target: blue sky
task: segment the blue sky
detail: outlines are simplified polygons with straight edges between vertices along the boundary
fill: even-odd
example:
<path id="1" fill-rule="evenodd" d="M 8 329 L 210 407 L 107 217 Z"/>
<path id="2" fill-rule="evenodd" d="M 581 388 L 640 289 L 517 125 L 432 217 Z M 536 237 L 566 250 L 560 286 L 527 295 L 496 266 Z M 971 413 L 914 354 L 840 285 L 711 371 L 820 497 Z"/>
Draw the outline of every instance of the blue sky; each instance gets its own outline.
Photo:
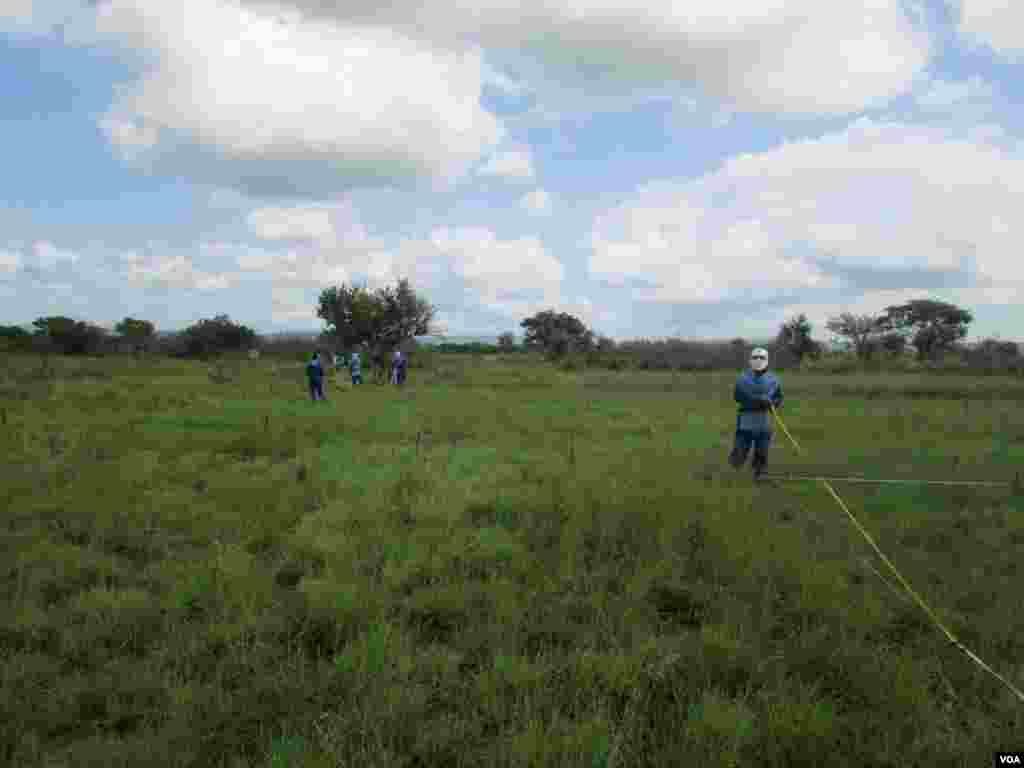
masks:
<path id="1" fill-rule="evenodd" d="M 1024 5 L 993 0 L 816 0 L 699 0 L 686 4 L 549 0 L 529 5 L 500 0 L 466 4 L 426 0 L 383 9 L 368 0 L 185 0 L 174 4 L 151 0 L 9 0 L 0 13 L 0 140 L 7 149 L 0 189 L 0 323 L 26 324 L 43 315 L 63 313 L 109 326 L 130 314 L 170 331 L 222 312 L 263 332 L 317 330 L 316 297 L 323 287 L 353 281 L 377 287 L 406 276 L 439 310 L 440 325 L 452 335 L 499 334 L 542 308 L 570 312 L 612 338 L 764 338 L 799 311 L 807 314 L 825 339 L 824 321 L 839 312 L 871 313 L 919 296 L 949 301 L 973 310 L 972 339 L 993 335 L 1024 342 L 1024 225 L 1017 211 L 1024 188 Z"/>

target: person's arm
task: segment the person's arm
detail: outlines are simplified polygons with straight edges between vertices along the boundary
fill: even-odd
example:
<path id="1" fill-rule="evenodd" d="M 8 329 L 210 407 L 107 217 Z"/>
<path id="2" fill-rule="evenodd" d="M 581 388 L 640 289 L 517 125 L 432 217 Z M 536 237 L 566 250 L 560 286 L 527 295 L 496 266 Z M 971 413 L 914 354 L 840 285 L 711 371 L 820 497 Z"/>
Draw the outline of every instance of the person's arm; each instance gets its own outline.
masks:
<path id="1" fill-rule="evenodd" d="M 735 389 L 735 400 L 739 403 L 742 410 L 762 410 L 764 406 L 760 403 L 759 399 L 753 396 L 749 393 L 744 385 L 744 381 L 741 377 L 737 382 Z"/>
<path id="2" fill-rule="evenodd" d="M 773 394 L 772 401 L 775 408 L 778 409 L 782 406 L 784 397 L 783 394 L 782 387 L 780 382 L 776 382 L 776 386 Z"/>

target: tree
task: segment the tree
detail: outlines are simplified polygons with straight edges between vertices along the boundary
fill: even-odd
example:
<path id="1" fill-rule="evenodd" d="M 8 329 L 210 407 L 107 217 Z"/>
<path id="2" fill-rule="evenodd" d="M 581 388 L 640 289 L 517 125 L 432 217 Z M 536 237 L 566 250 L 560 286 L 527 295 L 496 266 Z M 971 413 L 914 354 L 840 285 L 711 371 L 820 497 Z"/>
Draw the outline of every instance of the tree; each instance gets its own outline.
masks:
<path id="1" fill-rule="evenodd" d="M 226 351 L 248 350 L 256 344 L 256 336 L 254 330 L 246 326 L 232 322 L 228 315 L 222 314 L 210 319 L 203 319 L 184 330 L 186 355 L 203 357 L 219 354 Z"/>
<path id="2" fill-rule="evenodd" d="M 512 332 L 504 332 L 498 338 L 498 347 L 499 351 L 507 353 L 515 350 L 515 338 Z"/>
<path id="3" fill-rule="evenodd" d="M 323 290 L 318 301 L 317 315 L 328 326 L 323 334 L 344 349 L 364 347 L 370 350 L 371 357 L 380 360 L 389 352 L 417 336 L 427 335 L 434 331 L 435 308 L 417 294 L 407 279 L 401 279 L 395 288 L 389 286 L 371 293 L 363 286 L 345 284 Z"/>
<path id="4" fill-rule="evenodd" d="M 852 345 L 858 358 L 865 359 L 871 357 L 874 347 L 874 342 L 881 329 L 879 319 L 870 315 L 856 315 L 849 312 L 845 312 L 837 316 L 829 319 L 826 324 L 826 328 L 832 333 L 844 339 Z"/>
<path id="5" fill-rule="evenodd" d="M 427 301 L 416 294 L 407 279 L 400 279 L 396 288 L 386 287 L 377 293 L 383 309 L 380 336 L 380 341 L 389 349 L 394 349 L 404 342 L 429 333 L 436 311 Z"/>
<path id="6" fill-rule="evenodd" d="M 332 287 L 321 292 L 317 314 L 325 323 L 327 327 L 324 335 L 334 339 L 338 345 L 344 349 L 351 349 L 362 345 L 375 336 L 381 321 L 382 308 L 374 296 L 361 286 L 349 286 L 344 284 L 339 287 Z"/>
<path id="7" fill-rule="evenodd" d="M 143 351 L 155 335 L 155 328 L 154 324 L 148 321 L 135 319 L 130 317 L 126 317 L 115 326 L 115 332 L 119 334 L 132 343 L 136 352 Z"/>
<path id="8" fill-rule="evenodd" d="M 58 349 L 66 354 L 85 354 L 98 351 L 103 342 L 106 332 L 103 328 L 65 316 L 52 316 L 39 318 L 32 322 L 35 329 L 33 335 L 37 337 L 45 337 Z"/>
<path id="9" fill-rule="evenodd" d="M 552 310 L 546 310 L 524 320 L 519 324 L 525 329 L 524 344 L 527 348 L 540 349 L 552 357 L 559 358 L 571 352 L 588 352 L 594 347 L 594 334 L 577 318 L 566 313 L 556 313 Z"/>
<path id="10" fill-rule="evenodd" d="M 32 336 L 29 332 L 20 326 L 10 325 L 0 325 L 0 349 L 19 350 L 23 351 L 30 348 Z"/>
<path id="11" fill-rule="evenodd" d="M 991 369 L 999 369 L 1016 366 L 1020 360 L 1020 351 L 1016 343 L 1009 341 L 1002 341 L 992 338 L 987 338 L 970 348 L 964 349 L 963 357 L 970 366 Z"/>
<path id="12" fill-rule="evenodd" d="M 881 347 L 893 356 L 897 357 L 902 355 L 906 347 L 906 336 L 899 333 L 888 333 L 881 337 L 880 342 Z"/>
<path id="13" fill-rule="evenodd" d="M 601 353 L 608 353 L 613 352 L 616 348 L 615 342 L 612 338 L 605 336 L 599 336 L 596 345 L 597 351 Z"/>
<path id="14" fill-rule="evenodd" d="M 921 360 L 935 359 L 941 352 L 950 349 L 967 335 L 967 326 L 974 320 L 971 312 L 949 303 L 932 300 L 922 299 L 888 307 L 878 321 L 879 328 L 884 331 L 908 335 Z"/>
<path id="15" fill-rule="evenodd" d="M 819 345 L 811 337 L 812 326 L 805 314 L 801 314 L 787 321 L 781 326 L 776 340 L 779 348 L 785 351 L 799 362 L 806 356 L 817 357 L 820 352 Z"/>
<path id="16" fill-rule="evenodd" d="M 31 336 L 23 327 L 14 325 L 0 325 L 0 338 L 25 338 Z"/>

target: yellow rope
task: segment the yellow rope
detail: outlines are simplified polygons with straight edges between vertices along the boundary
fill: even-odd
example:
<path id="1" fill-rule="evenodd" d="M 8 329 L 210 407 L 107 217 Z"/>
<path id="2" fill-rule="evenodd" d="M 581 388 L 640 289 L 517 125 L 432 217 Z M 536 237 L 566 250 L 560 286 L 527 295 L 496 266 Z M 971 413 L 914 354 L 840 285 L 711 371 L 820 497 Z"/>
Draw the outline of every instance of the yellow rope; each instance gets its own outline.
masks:
<path id="1" fill-rule="evenodd" d="M 919 596 L 907 582 L 866 531 L 825 478 L 819 478 L 824 486 L 886 565 L 890 568 L 903 586 L 938 627 L 952 644 L 964 653 L 977 664 L 996 678 L 1010 689 L 1020 701 L 1024 702 L 1024 693 L 1010 682 L 996 672 L 975 654 L 967 648 L 945 627 L 932 610 Z M 803 451 L 785 426 L 773 404 L 771 404 L 771 413 L 799 454 L 803 455 Z"/>

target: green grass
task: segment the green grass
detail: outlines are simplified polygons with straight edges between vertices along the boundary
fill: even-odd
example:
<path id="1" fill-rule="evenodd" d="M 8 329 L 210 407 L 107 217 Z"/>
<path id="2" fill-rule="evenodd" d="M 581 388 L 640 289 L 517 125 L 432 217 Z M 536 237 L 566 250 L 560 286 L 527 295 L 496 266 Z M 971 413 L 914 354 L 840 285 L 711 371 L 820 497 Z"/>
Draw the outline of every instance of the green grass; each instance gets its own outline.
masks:
<path id="1" fill-rule="evenodd" d="M 983 765 L 994 750 L 1024 745 L 1024 705 L 949 643 L 906 596 L 827 493 L 810 482 L 759 488 L 725 464 L 735 419 L 731 374 L 567 373 L 545 367 L 442 358 L 434 371 L 411 371 L 409 387 L 328 388 L 328 403 L 307 402 L 300 377 L 266 362 L 236 367 L 235 379 L 217 384 L 197 362 L 52 360 L 53 373 L 40 378 L 38 361 L 11 358 L 0 377 L 2 610 L 0 617 L 0 764 L 19 766 L 356 766 Z M 773 471 L 885 477 L 1011 479 L 1024 456 L 1023 382 L 995 377 L 783 374 L 786 424 L 807 453 L 800 458 L 777 432 L 770 459 Z M 858 518 L 917 591 L 969 648 L 1019 687 L 1024 686 L 1024 611 L 1019 564 L 1024 538 L 1024 497 L 1011 489 L 835 484 Z"/>

